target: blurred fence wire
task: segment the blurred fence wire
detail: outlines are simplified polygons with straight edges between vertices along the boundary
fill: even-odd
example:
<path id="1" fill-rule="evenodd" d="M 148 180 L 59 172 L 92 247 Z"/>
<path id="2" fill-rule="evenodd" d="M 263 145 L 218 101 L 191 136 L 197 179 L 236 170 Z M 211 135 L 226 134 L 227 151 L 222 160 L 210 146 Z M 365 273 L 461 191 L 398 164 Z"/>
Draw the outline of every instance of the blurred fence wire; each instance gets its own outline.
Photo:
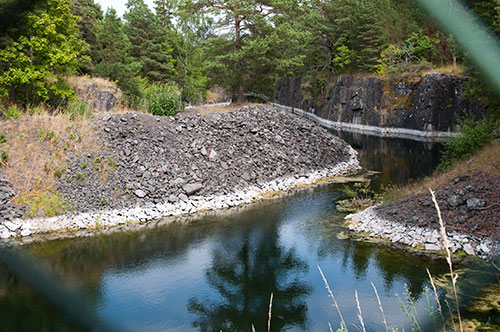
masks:
<path id="1" fill-rule="evenodd" d="M 478 17 L 460 1 L 454 0 L 418 0 L 424 7 L 430 13 L 434 16 L 438 23 L 452 34 L 454 38 L 477 66 L 482 73 L 494 86 L 499 93 L 500 91 L 500 44 L 496 35 L 482 23 Z"/>

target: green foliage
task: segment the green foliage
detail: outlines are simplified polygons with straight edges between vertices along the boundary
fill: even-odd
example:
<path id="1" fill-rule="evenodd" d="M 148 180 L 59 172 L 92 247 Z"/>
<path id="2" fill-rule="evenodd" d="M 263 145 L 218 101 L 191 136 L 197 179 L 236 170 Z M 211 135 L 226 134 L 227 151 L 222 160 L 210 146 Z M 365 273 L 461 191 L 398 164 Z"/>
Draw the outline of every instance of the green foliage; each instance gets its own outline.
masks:
<path id="1" fill-rule="evenodd" d="M 333 67 L 335 70 L 335 72 L 339 72 L 343 70 L 345 68 L 353 61 L 355 53 L 346 46 L 342 45 L 336 48 L 336 52 L 332 60 Z"/>
<path id="2" fill-rule="evenodd" d="M 17 105 L 9 105 L 7 109 L 2 111 L 3 116 L 8 120 L 11 119 L 18 120 L 22 113 L 21 111 Z"/>
<path id="3" fill-rule="evenodd" d="M 41 216 L 50 217 L 58 215 L 65 212 L 67 208 L 66 202 L 63 200 L 61 195 L 53 191 L 38 193 L 31 193 L 21 199 L 21 204 L 28 206 L 27 216 L 30 217 Z"/>
<path id="4" fill-rule="evenodd" d="M 61 100 L 70 96 L 74 93 L 64 82 L 63 76 L 72 73 L 77 67 L 86 46 L 84 42 L 79 39 L 76 23 L 76 17 L 71 14 L 68 0 L 47 0 L 46 5 L 42 8 L 29 13 L 18 30 L 17 34 L 4 38 L 0 52 L 0 95 L 7 96 L 11 101 L 26 104 L 35 104 L 41 101 L 46 101 L 57 105 Z"/>
<path id="5" fill-rule="evenodd" d="M 6 164 L 8 161 L 8 151 L 4 150 L 1 150 L 0 153 L 0 158 L 2 162 L 2 164 Z"/>
<path id="6" fill-rule="evenodd" d="M 0 133 L 0 144 L 2 144 L 8 141 L 7 140 L 7 139 L 4 134 Z"/>
<path id="7" fill-rule="evenodd" d="M 71 13 L 78 18 L 76 22 L 79 30 L 79 37 L 89 45 L 89 47 L 84 54 L 88 56 L 88 61 L 81 61 L 79 64 L 79 70 L 84 73 L 90 73 L 93 71 L 93 67 L 97 58 L 98 45 L 97 40 L 97 30 L 103 19 L 103 13 L 101 7 L 92 0 L 71 0 Z"/>
<path id="8" fill-rule="evenodd" d="M 55 169 L 54 172 L 54 176 L 57 178 L 61 178 L 62 174 L 64 170 L 62 169 Z"/>
<path id="9" fill-rule="evenodd" d="M 158 84 L 154 84 L 145 89 L 144 100 L 144 105 L 147 111 L 154 115 L 165 116 L 169 116 L 174 115 L 180 111 L 181 107 L 180 94 L 176 87 L 170 85 Z"/>
<path id="10" fill-rule="evenodd" d="M 70 119 L 72 120 L 84 118 L 90 118 L 93 114 L 92 110 L 87 104 L 83 103 L 80 99 L 76 98 L 71 98 L 67 105 L 65 105 L 62 109 L 63 112 L 70 115 Z"/>
<path id="11" fill-rule="evenodd" d="M 39 131 L 39 137 L 38 135 L 39 141 L 51 141 L 55 139 L 55 135 L 54 131 L 46 129 L 47 128 L 40 128 Z"/>
<path id="12" fill-rule="evenodd" d="M 206 44 L 206 66 L 209 79 L 209 85 L 218 85 L 222 82 L 224 86 L 232 88 L 236 101 L 242 103 L 244 90 L 248 90 L 271 95 L 274 85 L 279 77 L 290 75 L 303 65 L 305 53 L 309 39 L 309 35 L 299 17 L 303 16 L 307 9 L 293 0 L 271 1 L 264 6 L 260 3 L 252 1 L 243 1 L 237 2 L 225 0 L 216 3 L 201 0 L 186 2 L 185 11 L 192 14 L 196 13 L 217 18 L 216 26 L 222 28 L 224 32 L 217 35 L 213 35 Z"/>
<path id="13" fill-rule="evenodd" d="M 460 135 L 451 139 L 444 143 L 444 151 L 442 155 L 442 160 L 438 166 L 438 170 L 443 170 L 451 166 L 455 163 L 466 159 L 470 157 L 476 152 L 491 141 L 500 128 L 500 118 L 493 116 L 486 117 L 480 120 L 475 120 L 472 116 L 468 116 L 458 120 L 460 128 Z"/>
<path id="14" fill-rule="evenodd" d="M 126 22 L 125 28 L 127 36 L 130 41 L 131 45 L 130 55 L 139 63 L 141 67 L 140 71 L 142 76 L 153 82 L 166 82 L 175 75 L 174 66 L 175 60 L 171 57 L 172 48 L 167 41 L 167 36 L 157 16 L 154 15 L 143 0 L 128 0 L 127 5 L 128 11 L 124 15 Z"/>
<path id="15" fill-rule="evenodd" d="M 141 104 L 144 97 L 144 93 L 145 87 L 147 83 L 146 79 L 136 76 L 129 79 L 125 78 L 117 82 L 122 91 L 125 102 L 129 107 L 136 108 L 140 108 Z"/>
<path id="16" fill-rule="evenodd" d="M 401 52 L 400 57 L 406 61 L 404 62 L 415 61 L 423 61 L 421 60 L 431 61 L 436 52 L 436 47 L 431 43 L 431 39 L 426 35 L 420 32 L 416 33 L 414 32 L 405 40 L 401 48 Z"/>
<path id="17" fill-rule="evenodd" d="M 102 25 L 97 29 L 96 36 L 96 40 L 97 44 L 95 54 L 95 73 L 102 77 L 106 77 L 114 81 L 116 81 L 124 96 L 126 103 L 133 107 L 137 107 L 142 96 L 142 83 L 141 79 L 136 77 L 139 72 L 141 65 L 130 54 L 132 46 L 128 38 L 122 21 L 117 15 L 115 10 L 111 8 L 106 13 Z"/>
<path id="18" fill-rule="evenodd" d="M 371 188 L 371 183 L 368 181 L 363 183 L 361 182 L 357 182 L 352 185 L 343 185 L 341 191 L 345 193 L 349 198 L 342 200 L 336 202 L 336 209 L 341 212 L 353 212 L 363 210 L 378 203 L 382 200 L 382 196 Z"/>

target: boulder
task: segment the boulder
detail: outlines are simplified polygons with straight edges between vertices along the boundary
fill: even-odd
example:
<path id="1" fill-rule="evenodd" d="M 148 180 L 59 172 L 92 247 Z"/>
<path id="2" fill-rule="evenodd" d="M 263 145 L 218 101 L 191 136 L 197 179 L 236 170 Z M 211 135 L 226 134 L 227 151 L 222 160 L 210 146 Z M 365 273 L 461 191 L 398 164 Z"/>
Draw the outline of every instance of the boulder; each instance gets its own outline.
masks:
<path id="1" fill-rule="evenodd" d="M 187 195 L 192 195 L 200 191 L 203 187 L 204 186 L 200 183 L 195 183 L 191 184 L 187 184 L 182 186 L 183 189 Z"/>

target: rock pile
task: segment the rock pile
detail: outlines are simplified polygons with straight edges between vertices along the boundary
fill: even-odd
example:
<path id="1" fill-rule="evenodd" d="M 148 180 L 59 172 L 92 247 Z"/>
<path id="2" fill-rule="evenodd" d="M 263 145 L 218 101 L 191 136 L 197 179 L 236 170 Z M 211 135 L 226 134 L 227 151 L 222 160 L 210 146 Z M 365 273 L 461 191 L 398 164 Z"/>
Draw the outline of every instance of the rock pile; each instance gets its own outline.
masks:
<path id="1" fill-rule="evenodd" d="M 497 187 L 500 183 L 500 174 L 494 175 L 487 175 L 477 172 L 459 176 L 438 187 L 435 193 L 442 215 L 452 251 L 463 249 L 467 254 L 476 254 L 481 257 L 489 256 L 495 249 L 495 243 L 500 243 L 500 194 Z M 439 250 L 443 249 L 439 223 L 436 210 L 429 193 L 410 196 L 397 201 L 370 208 L 357 214 L 347 216 L 352 230 L 367 232 L 372 236 L 389 239 L 393 242 L 413 246 L 422 245 L 428 250 Z"/>
<path id="2" fill-rule="evenodd" d="M 15 207 L 10 204 L 11 199 L 14 195 L 14 192 L 12 188 L 12 185 L 0 169 L 0 238 L 6 238 L 10 236 L 9 233 L 14 232 L 20 228 L 19 223 L 13 223 L 11 222 L 22 217 L 25 211 L 22 207 Z"/>
<path id="3" fill-rule="evenodd" d="M 13 220 L 13 225 L 21 225 L 14 229 L 8 229 L 3 236 L 27 235 L 63 229 L 84 229 L 106 226 L 126 225 L 130 222 L 142 222 L 168 216 L 177 216 L 237 206 L 261 199 L 264 193 L 286 191 L 300 185 L 314 184 L 318 179 L 345 173 L 359 168 L 356 152 L 342 140 L 310 121 L 287 112 L 260 106 L 247 106 L 235 112 L 206 115 L 181 114 L 167 118 L 135 113 L 109 114 L 95 120 L 98 139 L 102 147 L 102 152 L 71 159 L 66 171 L 56 186 L 68 205 L 66 215 L 43 219 Z"/>
<path id="4" fill-rule="evenodd" d="M 354 152 L 346 143 L 314 123 L 283 111 L 259 106 L 248 106 L 236 112 L 211 114 L 206 116 L 180 114 L 175 117 L 165 118 L 143 114 L 131 113 L 107 115 L 97 121 L 100 128 L 101 143 L 107 152 L 99 156 L 93 155 L 74 160 L 59 184 L 59 189 L 74 210 L 80 212 L 110 208 L 125 208 L 154 203 L 187 201 L 190 196 L 226 195 L 249 187 L 264 188 L 265 184 L 275 179 L 297 175 L 302 176 L 315 171 L 333 168 L 341 162 L 351 161 L 351 168 L 357 167 L 353 160 Z M 110 169 L 104 180 L 97 170 L 104 163 Z"/>

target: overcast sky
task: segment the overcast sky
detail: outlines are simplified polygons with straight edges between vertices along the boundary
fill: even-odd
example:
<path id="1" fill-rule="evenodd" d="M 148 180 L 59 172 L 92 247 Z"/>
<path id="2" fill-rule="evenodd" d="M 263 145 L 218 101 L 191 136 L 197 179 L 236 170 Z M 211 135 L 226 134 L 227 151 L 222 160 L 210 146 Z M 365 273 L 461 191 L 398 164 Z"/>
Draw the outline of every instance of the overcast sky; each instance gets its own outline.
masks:
<path id="1" fill-rule="evenodd" d="M 97 3 L 100 4 L 103 11 L 105 13 L 109 7 L 113 7 L 117 12 L 118 15 L 122 17 L 127 8 L 126 7 L 127 0 L 96 0 Z M 153 11 L 154 8 L 154 4 L 153 0 L 145 0 L 145 1 Z"/>

